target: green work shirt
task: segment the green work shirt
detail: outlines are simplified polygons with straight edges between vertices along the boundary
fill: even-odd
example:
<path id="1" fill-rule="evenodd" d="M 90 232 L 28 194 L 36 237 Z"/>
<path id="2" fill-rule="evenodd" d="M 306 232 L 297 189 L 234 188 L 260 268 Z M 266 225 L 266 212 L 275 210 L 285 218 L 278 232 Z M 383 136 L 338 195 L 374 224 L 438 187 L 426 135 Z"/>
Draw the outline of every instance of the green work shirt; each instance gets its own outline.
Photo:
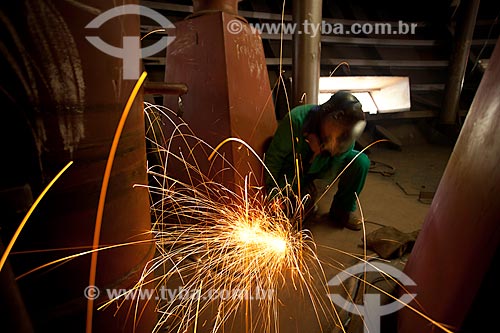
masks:
<path id="1" fill-rule="evenodd" d="M 329 156 L 322 154 L 317 155 L 311 163 L 310 160 L 313 153 L 307 142 L 303 132 L 303 126 L 312 108 L 316 106 L 310 104 L 296 107 L 279 122 L 278 127 L 267 151 L 265 155 L 265 164 L 270 172 L 265 172 L 266 176 L 265 179 L 268 192 L 278 186 L 282 191 L 287 184 L 291 184 L 295 193 L 297 193 L 297 162 L 300 175 L 300 182 L 302 187 L 307 182 L 317 179 L 321 179 L 337 175 L 346 155 L 347 155 L 354 149 L 354 142 L 346 152 L 336 156 Z M 277 183 L 277 185 L 269 173 L 273 176 Z"/>

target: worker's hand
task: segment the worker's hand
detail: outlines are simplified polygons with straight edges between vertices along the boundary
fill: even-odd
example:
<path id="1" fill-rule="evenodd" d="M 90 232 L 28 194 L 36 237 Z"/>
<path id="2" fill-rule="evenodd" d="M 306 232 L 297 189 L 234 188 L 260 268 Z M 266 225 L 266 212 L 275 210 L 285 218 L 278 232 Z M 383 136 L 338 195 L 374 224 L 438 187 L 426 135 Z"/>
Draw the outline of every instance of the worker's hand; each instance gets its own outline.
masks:
<path id="1" fill-rule="evenodd" d="M 311 162 L 317 156 L 321 153 L 321 143 L 318 136 L 316 134 L 312 133 L 313 134 L 307 134 L 306 139 L 306 141 L 311 149 L 313 153 L 313 155 L 311 159 Z"/>

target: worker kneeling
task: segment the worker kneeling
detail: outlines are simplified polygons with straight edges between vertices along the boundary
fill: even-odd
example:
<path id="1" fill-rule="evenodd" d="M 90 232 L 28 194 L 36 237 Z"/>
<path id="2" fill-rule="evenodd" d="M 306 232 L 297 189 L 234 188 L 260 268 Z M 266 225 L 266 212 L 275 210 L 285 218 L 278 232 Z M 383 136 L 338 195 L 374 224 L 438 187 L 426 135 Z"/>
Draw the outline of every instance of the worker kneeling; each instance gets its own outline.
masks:
<path id="1" fill-rule="evenodd" d="M 318 179 L 324 179 L 330 176 L 337 176 L 349 163 L 353 161 L 339 178 L 338 189 L 331 204 L 328 216 L 335 224 L 354 230 L 360 230 L 362 226 L 361 218 L 355 214 L 356 208 L 356 194 L 360 195 L 371 163 L 365 153 L 355 157 L 359 152 L 353 149 L 355 141 L 362 133 L 366 124 L 365 117 L 361 104 L 357 98 L 347 91 L 338 91 L 328 101 L 320 105 L 302 105 L 294 108 L 280 122 L 273 138 L 265 155 L 265 163 L 270 173 L 266 175 L 266 187 L 269 192 L 277 186 L 283 191 L 289 183 L 296 194 L 300 181 L 301 196 L 308 194 L 312 197 L 307 202 L 314 203 L 316 199 L 316 192 L 313 180 Z M 295 176 L 298 170 L 300 180 Z"/>

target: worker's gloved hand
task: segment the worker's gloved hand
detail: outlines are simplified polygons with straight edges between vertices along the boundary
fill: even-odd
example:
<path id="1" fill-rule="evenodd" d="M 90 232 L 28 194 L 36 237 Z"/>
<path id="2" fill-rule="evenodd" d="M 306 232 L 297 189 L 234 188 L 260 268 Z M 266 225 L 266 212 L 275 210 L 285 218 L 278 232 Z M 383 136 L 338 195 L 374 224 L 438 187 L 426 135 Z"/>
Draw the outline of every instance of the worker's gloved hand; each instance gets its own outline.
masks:
<path id="1" fill-rule="evenodd" d="M 308 144 L 313 154 L 309 162 L 312 162 L 321 152 L 321 143 L 319 138 L 316 134 L 312 133 L 306 135 L 306 140 L 305 140 Z"/>
<path id="2" fill-rule="evenodd" d="M 313 181 L 304 181 L 301 196 L 302 194 L 303 215 L 302 213 L 304 219 L 315 214 L 318 208 L 316 201 L 318 196 L 318 192 L 316 187 Z"/>
<path id="3" fill-rule="evenodd" d="M 308 215 L 315 214 L 315 205 L 317 197 L 317 190 L 315 184 L 312 182 L 304 182 L 303 186 L 301 189 L 301 198 L 299 198 L 298 193 L 288 192 L 281 192 L 269 199 L 267 206 L 267 211 L 271 216 L 275 216 L 277 218 L 285 218 L 289 219 L 291 223 L 298 223 L 304 219 Z"/>
<path id="4" fill-rule="evenodd" d="M 277 218 L 286 218 L 291 219 L 295 217 L 300 209 L 300 200 L 296 194 L 290 191 L 283 191 L 272 196 L 268 198 L 266 206 L 266 210 L 268 214 Z"/>

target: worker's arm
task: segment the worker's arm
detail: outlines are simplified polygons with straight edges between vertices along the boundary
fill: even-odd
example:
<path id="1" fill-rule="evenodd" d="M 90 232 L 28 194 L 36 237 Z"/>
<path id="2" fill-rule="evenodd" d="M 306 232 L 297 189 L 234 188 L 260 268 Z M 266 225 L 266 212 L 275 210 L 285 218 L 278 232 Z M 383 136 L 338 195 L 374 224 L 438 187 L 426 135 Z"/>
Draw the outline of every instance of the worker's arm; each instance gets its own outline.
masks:
<path id="1" fill-rule="evenodd" d="M 293 164 L 293 139 L 289 114 L 287 114 L 280 122 L 268 149 L 265 156 L 265 164 L 269 171 L 265 170 L 265 178 L 267 191 L 270 192 L 273 188 L 278 187 L 282 190 L 285 186 L 287 181 L 292 183 L 292 179 L 285 179 L 286 170 L 294 166 L 286 165 L 292 162 Z"/>

